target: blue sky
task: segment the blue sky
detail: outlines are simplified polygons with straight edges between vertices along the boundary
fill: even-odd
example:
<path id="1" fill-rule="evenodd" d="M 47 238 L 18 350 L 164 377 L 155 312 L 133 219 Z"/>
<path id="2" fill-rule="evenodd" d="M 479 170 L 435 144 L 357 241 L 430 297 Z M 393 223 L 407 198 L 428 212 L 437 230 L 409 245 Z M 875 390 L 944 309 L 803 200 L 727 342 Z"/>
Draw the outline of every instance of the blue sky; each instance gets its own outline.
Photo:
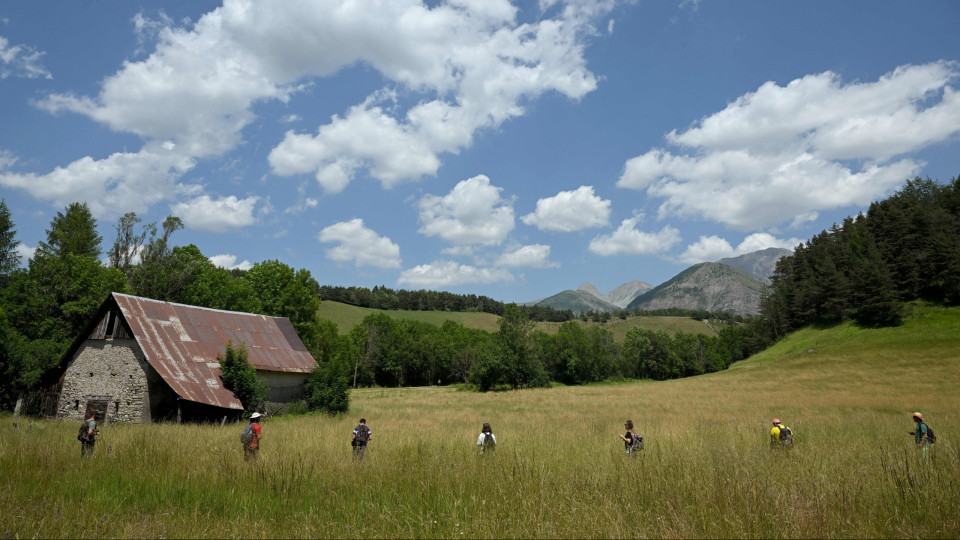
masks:
<path id="1" fill-rule="evenodd" d="M 244 268 L 270 258 L 310 271 L 321 284 L 427 289 L 482 294 L 504 301 L 530 301 L 590 282 L 605 292 L 634 279 L 658 285 L 690 265 L 772 247 L 791 247 L 887 195 L 916 175 L 947 181 L 960 173 L 960 2 L 908 3 L 892 1 L 807 2 L 629 1 L 596 0 L 521 2 L 494 0 L 272 1 L 180 2 L 161 8 L 154 2 L 13 2 L 0 3 L 0 195 L 12 211 L 23 255 L 30 257 L 56 212 L 75 200 L 89 203 L 108 249 L 119 215 L 134 210 L 146 223 L 177 214 L 187 226 L 173 237 L 176 244 L 194 243 L 219 266 Z"/>

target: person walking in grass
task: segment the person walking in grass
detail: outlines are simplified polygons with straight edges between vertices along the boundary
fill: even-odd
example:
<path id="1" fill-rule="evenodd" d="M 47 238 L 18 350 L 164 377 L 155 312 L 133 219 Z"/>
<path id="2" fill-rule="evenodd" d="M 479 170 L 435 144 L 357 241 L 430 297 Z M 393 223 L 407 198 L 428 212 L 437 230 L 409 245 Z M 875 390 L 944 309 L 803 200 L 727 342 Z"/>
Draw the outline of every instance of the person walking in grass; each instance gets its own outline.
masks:
<path id="1" fill-rule="evenodd" d="M 927 458 L 931 443 L 935 442 L 935 437 L 932 430 L 925 422 L 921 413 L 919 412 L 914 412 L 912 418 L 916 425 L 915 431 L 908 432 L 912 435 L 914 435 L 917 447 L 921 450 L 921 454 L 923 458 Z"/>
<path id="2" fill-rule="evenodd" d="M 353 447 L 353 459 L 356 461 L 362 461 L 364 456 L 365 450 L 368 443 L 372 438 L 371 430 L 366 425 L 366 420 L 361 418 L 358 425 L 353 431 L 351 444 Z"/>
<path id="3" fill-rule="evenodd" d="M 78 435 L 78 439 L 81 443 L 81 457 L 86 458 L 90 457 L 94 449 L 96 436 L 101 433 L 97 428 L 96 415 L 92 412 L 89 418 L 81 424 Z"/>
<path id="4" fill-rule="evenodd" d="M 495 452 L 496 439 L 492 431 L 492 429 L 489 423 L 484 423 L 477 442 L 480 454 L 483 454 L 489 450 L 491 454 Z"/>
<path id="5" fill-rule="evenodd" d="M 627 420 L 624 424 L 626 431 L 625 435 L 618 435 L 624 443 L 626 455 L 633 454 L 634 450 L 642 448 L 640 444 L 643 438 L 634 432 L 634 426 L 632 420 Z"/>
<path id="6" fill-rule="evenodd" d="M 788 427 L 783 425 L 779 419 L 773 419 L 773 426 L 770 431 L 770 445 L 772 449 L 785 448 L 793 448 L 793 439 L 792 430 Z"/>
<path id="7" fill-rule="evenodd" d="M 252 461 L 256 461 L 259 450 L 259 445 L 262 435 L 262 429 L 260 423 L 261 414 L 255 411 L 250 417 L 248 426 L 244 430 L 241 435 L 241 440 L 243 444 L 244 452 L 244 460 L 248 462 Z"/>

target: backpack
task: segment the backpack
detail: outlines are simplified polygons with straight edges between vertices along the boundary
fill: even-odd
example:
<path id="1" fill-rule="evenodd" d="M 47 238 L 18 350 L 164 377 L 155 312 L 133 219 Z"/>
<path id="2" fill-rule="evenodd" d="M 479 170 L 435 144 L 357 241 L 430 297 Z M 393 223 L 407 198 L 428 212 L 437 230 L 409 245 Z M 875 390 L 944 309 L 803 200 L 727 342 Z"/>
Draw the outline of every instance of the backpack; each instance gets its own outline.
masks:
<path id="1" fill-rule="evenodd" d="M 793 444 L 793 439 L 792 432 L 789 427 L 784 426 L 780 426 L 779 439 L 779 443 L 789 446 Z"/>
<path id="2" fill-rule="evenodd" d="M 641 435 L 634 433 L 632 440 L 631 450 L 643 450 L 644 444 L 643 438 Z"/>
<path id="3" fill-rule="evenodd" d="M 495 448 L 496 442 L 494 438 L 491 433 L 484 433 L 484 437 L 482 446 L 484 450 L 491 449 Z"/>
<path id="4" fill-rule="evenodd" d="M 88 442 L 89 425 L 88 421 L 84 421 L 81 425 L 78 432 L 77 440 L 83 442 Z"/>
<path id="5" fill-rule="evenodd" d="M 923 425 L 926 425 L 927 429 L 927 439 L 931 444 L 936 442 L 936 437 L 931 427 L 923 422 Z"/>
<path id="6" fill-rule="evenodd" d="M 366 445 L 369 439 L 370 429 L 364 425 L 358 427 L 356 431 L 356 437 L 357 445 L 361 446 Z"/>
<path id="7" fill-rule="evenodd" d="M 252 427 L 253 427 L 253 423 L 249 423 L 240 435 L 240 439 L 243 445 L 247 448 L 253 442 L 254 434 Z"/>

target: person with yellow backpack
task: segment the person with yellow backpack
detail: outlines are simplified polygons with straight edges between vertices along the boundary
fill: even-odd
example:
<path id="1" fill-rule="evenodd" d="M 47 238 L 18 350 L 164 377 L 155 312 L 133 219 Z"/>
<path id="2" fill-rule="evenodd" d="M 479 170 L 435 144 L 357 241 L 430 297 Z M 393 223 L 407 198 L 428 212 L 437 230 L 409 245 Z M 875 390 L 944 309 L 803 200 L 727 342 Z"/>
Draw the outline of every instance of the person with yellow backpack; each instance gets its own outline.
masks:
<path id="1" fill-rule="evenodd" d="M 773 426 L 770 431 L 770 444 L 772 449 L 792 448 L 794 443 L 792 431 L 789 427 L 783 425 L 780 419 L 773 419 Z"/>

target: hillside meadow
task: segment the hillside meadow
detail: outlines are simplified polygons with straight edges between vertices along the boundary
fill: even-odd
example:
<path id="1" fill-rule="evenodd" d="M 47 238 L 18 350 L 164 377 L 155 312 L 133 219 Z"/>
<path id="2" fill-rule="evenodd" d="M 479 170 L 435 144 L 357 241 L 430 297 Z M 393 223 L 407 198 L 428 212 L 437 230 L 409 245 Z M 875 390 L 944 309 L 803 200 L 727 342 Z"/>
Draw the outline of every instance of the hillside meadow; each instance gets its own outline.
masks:
<path id="1" fill-rule="evenodd" d="M 420 311 L 386 310 L 359 307 L 333 301 L 323 301 L 318 311 L 318 315 L 337 324 L 339 333 L 346 334 L 367 316 L 373 314 L 384 314 L 396 320 L 414 320 L 440 326 L 447 320 L 459 323 L 468 328 L 494 332 L 499 331 L 499 317 L 493 314 L 476 312 Z M 629 316 L 625 321 L 615 317 L 606 323 L 584 322 L 577 318 L 573 320 L 585 327 L 600 326 L 611 331 L 615 341 L 622 342 L 630 328 L 637 326 L 656 331 L 662 330 L 674 335 L 678 331 L 716 336 L 719 326 L 706 324 L 688 317 L 658 316 Z M 535 328 L 551 334 L 556 334 L 561 323 L 547 322 L 537 322 Z"/>
<path id="2" fill-rule="evenodd" d="M 106 427 L 91 460 L 80 462 L 75 422 L 22 419 L 19 430 L 4 416 L 0 441 L 0 470 L 6 471 L 0 496 L 0 538 L 49 537 L 425 537 L 429 538 L 712 537 L 895 537 L 960 538 L 960 310 L 916 306 L 905 326 L 867 331 L 847 325 L 802 330 L 769 350 L 726 371 L 683 380 L 605 384 L 481 394 L 447 388 L 365 389 L 352 392 L 351 413 L 343 417 L 308 416 L 267 419 L 259 463 L 244 464 L 238 439 L 240 425 L 112 425 Z M 939 437 L 928 459 L 921 459 L 910 435 L 912 411 L 921 410 Z M 360 416 L 366 417 L 374 435 L 362 464 L 351 462 L 349 434 Z M 796 447 L 787 453 L 768 449 L 768 433 L 771 418 L 780 417 L 796 433 Z M 627 457 L 617 434 L 630 417 L 646 440 L 646 450 Z M 482 423 L 491 422 L 499 444 L 495 455 L 478 456 L 474 445 Z"/>

